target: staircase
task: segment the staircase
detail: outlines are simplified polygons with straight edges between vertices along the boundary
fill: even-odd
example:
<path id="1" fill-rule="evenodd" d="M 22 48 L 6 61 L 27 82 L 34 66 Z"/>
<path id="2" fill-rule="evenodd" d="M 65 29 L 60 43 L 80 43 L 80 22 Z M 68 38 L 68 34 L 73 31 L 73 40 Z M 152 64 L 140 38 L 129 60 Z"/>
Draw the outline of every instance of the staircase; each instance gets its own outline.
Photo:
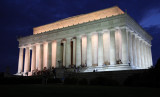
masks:
<path id="1" fill-rule="evenodd" d="M 95 72 L 99 72 L 108 71 L 115 71 L 128 70 L 132 70 L 133 68 L 127 64 L 119 64 L 117 65 L 118 64 L 114 65 L 102 66 L 101 67 L 99 66 L 93 66 L 85 68 L 79 72 L 93 72 L 95 69 Z"/>

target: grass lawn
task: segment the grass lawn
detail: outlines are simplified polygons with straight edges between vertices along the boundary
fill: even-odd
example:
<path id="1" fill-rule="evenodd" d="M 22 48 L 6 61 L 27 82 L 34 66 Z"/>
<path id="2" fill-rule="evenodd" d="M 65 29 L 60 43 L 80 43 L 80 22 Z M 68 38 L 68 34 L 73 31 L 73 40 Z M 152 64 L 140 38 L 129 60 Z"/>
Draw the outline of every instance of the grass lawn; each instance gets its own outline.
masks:
<path id="1" fill-rule="evenodd" d="M 46 85 L 30 84 L 28 85 L 0 85 L 0 97 L 6 97 L 4 96 L 11 97 L 69 97 L 67 96 L 74 97 L 111 97 L 160 97 L 160 88 L 155 88 L 137 87 L 118 87 L 100 86 L 87 86 L 69 85 L 52 85 L 54 84 Z"/>

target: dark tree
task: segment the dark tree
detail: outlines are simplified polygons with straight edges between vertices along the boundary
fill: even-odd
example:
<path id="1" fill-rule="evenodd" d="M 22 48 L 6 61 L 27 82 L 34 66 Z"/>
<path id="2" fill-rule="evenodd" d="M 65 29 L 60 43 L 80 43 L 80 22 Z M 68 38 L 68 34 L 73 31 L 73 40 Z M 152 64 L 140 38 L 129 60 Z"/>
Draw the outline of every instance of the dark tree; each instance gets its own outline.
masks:
<path id="1" fill-rule="evenodd" d="M 160 57 L 157 61 L 156 66 L 155 64 L 155 69 L 160 70 Z"/>

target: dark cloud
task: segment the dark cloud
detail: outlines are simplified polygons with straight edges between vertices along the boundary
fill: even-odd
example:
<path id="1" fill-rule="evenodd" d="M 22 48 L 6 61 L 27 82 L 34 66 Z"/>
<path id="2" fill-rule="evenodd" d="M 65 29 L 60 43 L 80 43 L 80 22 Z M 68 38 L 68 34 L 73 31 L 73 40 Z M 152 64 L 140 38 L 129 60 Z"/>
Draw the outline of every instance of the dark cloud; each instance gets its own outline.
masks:
<path id="1" fill-rule="evenodd" d="M 145 15 L 144 17 L 140 23 L 143 27 L 147 27 L 155 25 L 160 25 L 160 21 L 159 23 L 160 19 L 159 16 L 160 18 L 160 12 L 159 11 L 160 9 L 156 8 L 158 9 L 155 9 L 149 10 L 147 14 L 146 13 L 146 17 Z"/>
<path id="2" fill-rule="evenodd" d="M 18 61 L 18 56 L 19 52 L 18 47 L 17 36 L 25 36 L 30 35 L 34 32 L 32 32 L 33 27 L 34 27 L 46 24 L 57 21 L 58 20 L 77 15 L 91 12 L 117 5 L 124 11 L 127 9 L 127 13 L 132 17 L 139 23 L 143 23 L 147 17 L 151 17 L 150 16 L 149 12 L 154 9 L 158 10 L 156 14 L 160 12 L 160 0 L 151 0 L 153 1 L 147 0 L 0 0 L 0 31 L 1 35 L 0 39 L 1 43 L 0 52 L 0 57 L 1 61 L 0 66 L 0 71 L 3 71 L 6 66 L 9 65 L 12 71 L 11 72 L 16 74 Z M 156 47 L 156 44 L 158 44 L 159 40 L 158 38 L 160 29 L 156 25 L 158 24 L 152 26 L 152 22 L 147 23 L 149 24 L 145 24 L 141 26 L 150 25 L 145 29 L 150 33 L 151 33 L 154 39 L 152 43 L 153 43 L 152 49 L 153 53 L 154 62 L 157 60 L 158 56 L 156 53 L 157 52 L 159 47 Z M 153 16 L 150 18 L 154 19 L 159 20 Z"/>

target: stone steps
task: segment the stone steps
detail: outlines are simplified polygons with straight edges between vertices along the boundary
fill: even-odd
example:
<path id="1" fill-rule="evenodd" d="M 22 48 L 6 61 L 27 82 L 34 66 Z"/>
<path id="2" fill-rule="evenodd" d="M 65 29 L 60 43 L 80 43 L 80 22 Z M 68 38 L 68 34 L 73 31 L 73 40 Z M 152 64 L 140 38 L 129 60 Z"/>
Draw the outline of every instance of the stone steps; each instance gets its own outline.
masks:
<path id="1" fill-rule="evenodd" d="M 96 72 L 109 71 L 114 71 L 127 70 L 132 70 L 133 68 L 127 64 L 120 64 L 116 65 L 110 65 L 101 67 L 97 66 L 88 67 L 82 71 L 79 72 L 93 72 L 95 69 Z"/>

